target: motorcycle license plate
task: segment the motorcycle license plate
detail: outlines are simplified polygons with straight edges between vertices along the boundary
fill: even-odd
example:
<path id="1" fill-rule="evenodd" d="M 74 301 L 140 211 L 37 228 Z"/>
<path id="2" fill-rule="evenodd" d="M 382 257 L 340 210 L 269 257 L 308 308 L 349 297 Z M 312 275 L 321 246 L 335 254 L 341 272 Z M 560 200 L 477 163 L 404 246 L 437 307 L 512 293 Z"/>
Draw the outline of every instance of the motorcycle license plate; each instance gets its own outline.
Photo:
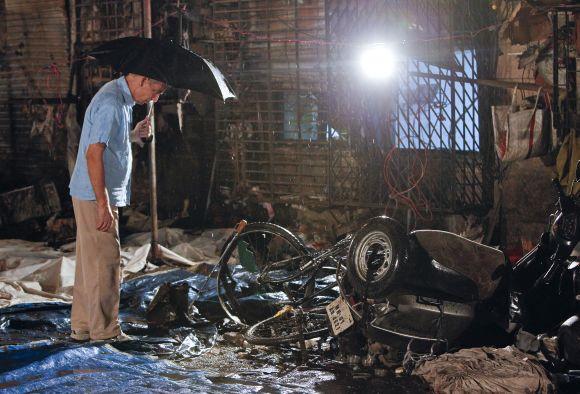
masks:
<path id="1" fill-rule="evenodd" d="M 338 298 L 326 306 L 326 312 L 328 316 L 332 330 L 332 331 L 335 336 L 338 335 L 350 327 L 354 324 L 354 320 L 352 316 L 351 312 L 347 304 L 342 297 L 339 296 Z"/>

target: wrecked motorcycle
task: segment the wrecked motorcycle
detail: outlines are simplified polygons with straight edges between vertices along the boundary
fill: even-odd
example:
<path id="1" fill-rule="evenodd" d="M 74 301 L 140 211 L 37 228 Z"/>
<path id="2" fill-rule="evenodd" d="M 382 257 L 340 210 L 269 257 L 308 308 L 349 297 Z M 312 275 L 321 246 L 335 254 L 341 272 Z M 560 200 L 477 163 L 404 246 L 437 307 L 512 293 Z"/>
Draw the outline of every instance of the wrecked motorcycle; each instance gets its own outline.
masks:
<path id="1" fill-rule="evenodd" d="M 464 337 L 474 325 L 485 323 L 494 324 L 511 333 L 519 327 L 534 333 L 547 332 L 555 328 L 576 311 L 576 297 L 578 293 L 578 263 L 570 260 L 570 256 L 580 237 L 579 215 L 580 209 L 574 198 L 566 195 L 555 180 L 558 197 L 556 214 L 552 214 L 548 231 L 543 234 L 535 247 L 512 266 L 501 251 L 472 241 L 452 233 L 435 230 L 417 230 L 407 234 L 397 220 L 384 216 L 372 219 L 356 233 L 348 251 L 347 266 L 339 282 L 344 299 L 348 301 L 351 312 L 368 341 L 382 343 L 401 352 L 412 341 L 426 346 L 442 345 L 446 347 Z"/>

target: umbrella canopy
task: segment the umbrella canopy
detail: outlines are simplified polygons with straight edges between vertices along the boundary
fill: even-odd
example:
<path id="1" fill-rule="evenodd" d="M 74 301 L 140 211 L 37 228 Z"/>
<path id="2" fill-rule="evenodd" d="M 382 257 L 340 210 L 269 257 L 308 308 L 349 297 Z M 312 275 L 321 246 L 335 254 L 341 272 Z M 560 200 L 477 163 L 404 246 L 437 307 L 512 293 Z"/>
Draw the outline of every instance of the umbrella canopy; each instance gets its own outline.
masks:
<path id="1" fill-rule="evenodd" d="M 97 59 L 100 64 L 112 66 L 116 70 L 125 74 L 130 73 L 142 75 L 165 83 L 176 88 L 188 89 L 209 95 L 225 101 L 229 98 L 236 98 L 234 91 L 227 79 L 215 65 L 197 54 L 186 49 L 172 42 L 140 37 L 126 37 L 107 42 L 90 51 L 88 55 Z"/>

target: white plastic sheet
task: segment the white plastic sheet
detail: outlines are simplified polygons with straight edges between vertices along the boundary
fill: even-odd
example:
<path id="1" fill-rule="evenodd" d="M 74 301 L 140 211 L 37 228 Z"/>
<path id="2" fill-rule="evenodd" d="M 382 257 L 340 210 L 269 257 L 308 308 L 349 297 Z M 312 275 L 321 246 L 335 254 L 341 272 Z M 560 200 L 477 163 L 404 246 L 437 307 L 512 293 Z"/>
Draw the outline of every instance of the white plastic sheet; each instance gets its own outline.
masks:
<path id="1" fill-rule="evenodd" d="M 74 244 L 66 244 L 59 250 L 55 250 L 39 242 L 10 239 L 0 241 L 0 307 L 12 306 L 17 304 L 53 301 L 72 302 L 72 291 L 74 284 L 75 261 Z M 221 246 L 232 230 L 228 229 L 220 229 L 208 230 L 200 235 L 192 235 L 180 229 L 164 228 L 159 231 L 159 239 L 161 256 L 167 263 L 195 271 L 201 269 L 207 263 L 213 264 L 217 263 Z M 123 277 L 154 271 L 156 267 L 146 261 L 150 250 L 150 233 L 140 233 L 129 236 L 122 243 L 121 260 Z"/>

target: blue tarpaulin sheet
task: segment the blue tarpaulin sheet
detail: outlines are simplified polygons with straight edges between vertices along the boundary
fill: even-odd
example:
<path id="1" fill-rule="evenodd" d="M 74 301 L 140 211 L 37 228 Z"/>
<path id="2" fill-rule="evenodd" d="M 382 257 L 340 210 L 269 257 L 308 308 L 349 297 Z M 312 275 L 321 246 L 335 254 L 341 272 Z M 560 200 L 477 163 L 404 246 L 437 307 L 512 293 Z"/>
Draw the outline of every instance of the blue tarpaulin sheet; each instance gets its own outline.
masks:
<path id="1" fill-rule="evenodd" d="M 207 276 L 180 269 L 174 269 L 154 274 L 141 276 L 123 283 L 121 293 L 120 318 L 122 329 L 137 340 L 112 344 L 77 343 L 70 340 L 70 305 L 65 303 L 20 304 L 0 310 L 0 391 L 13 392 L 122 392 L 248 392 L 259 390 L 261 386 L 251 379 L 243 379 L 225 384 L 214 381 L 203 372 L 185 369 L 180 361 L 202 354 L 214 346 L 217 336 L 217 327 L 209 321 L 222 321 L 224 314 L 217 299 L 216 280 L 212 278 L 206 284 Z M 165 327 L 152 327 L 147 318 L 152 301 L 161 292 L 160 287 L 168 284 L 185 289 L 187 298 L 183 303 L 191 304 L 193 300 L 200 313 L 194 315 L 191 324 L 176 324 Z M 255 294 L 250 275 L 242 270 L 235 273 L 236 289 L 241 304 L 253 309 L 263 309 L 278 301 L 277 294 Z M 160 308 L 161 320 L 165 310 Z M 271 389 L 278 384 L 270 384 Z"/>
<path id="2" fill-rule="evenodd" d="M 211 279 L 207 286 L 208 292 L 198 293 L 206 281 L 206 276 L 179 269 L 175 269 L 153 275 L 145 275 L 123 283 L 121 294 L 120 319 L 123 330 L 135 336 L 136 340 L 113 345 L 79 344 L 68 339 L 70 331 L 70 304 L 55 302 L 16 305 L 0 310 L 0 388 L 9 392 L 28 392 L 32 391 L 55 392 L 117 392 L 129 389 L 133 392 L 159 392 L 193 390 L 209 391 L 211 383 L 201 372 L 188 371 L 168 360 L 197 356 L 214 345 L 217 334 L 216 325 L 201 319 L 199 324 L 174 326 L 150 331 L 146 317 L 147 308 L 161 285 L 187 283 L 189 288 L 187 298 L 216 316 L 223 315 L 214 290 L 215 280 Z M 167 359 L 161 361 L 157 356 Z"/>
<path id="3" fill-rule="evenodd" d="M 55 346 L 35 347 L 17 352 L 5 352 L 0 354 L 0 389 L 10 393 L 17 393 L 39 391 L 52 393 L 75 392 L 180 392 L 187 391 L 210 392 L 221 392 L 236 391 L 234 386 L 226 389 L 222 387 L 212 387 L 212 382 L 200 372 L 186 370 L 169 361 L 157 360 L 150 356 L 133 355 L 120 351 L 109 345 L 93 346 L 89 345 L 77 346 Z"/>

